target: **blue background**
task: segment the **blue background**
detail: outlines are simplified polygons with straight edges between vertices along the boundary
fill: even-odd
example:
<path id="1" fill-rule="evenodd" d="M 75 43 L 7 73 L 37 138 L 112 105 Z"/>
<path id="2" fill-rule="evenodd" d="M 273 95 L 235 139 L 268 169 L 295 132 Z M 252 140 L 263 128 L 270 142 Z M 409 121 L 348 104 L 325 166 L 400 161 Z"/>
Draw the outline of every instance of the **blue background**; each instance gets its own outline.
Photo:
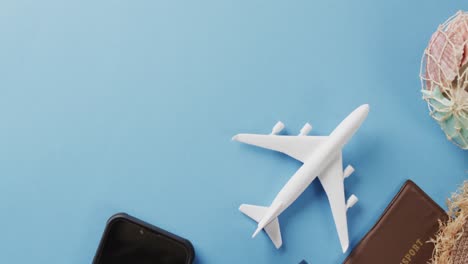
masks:
<path id="1" fill-rule="evenodd" d="M 268 133 L 277 120 L 285 122 L 287 133 L 296 134 L 307 120 L 315 127 L 313 134 L 327 134 L 358 105 L 368 102 L 371 106 L 369 117 L 344 151 L 344 162 L 355 165 L 356 173 L 346 181 L 347 196 L 354 192 L 361 200 L 349 213 L 350 244 L 353 248 L 375 222 L 406 179 L 412 179 L 440 204 L 467 176 L 467 154 L 447 141 L 439 126 L 430 117 L 420 92 L 419 72 L 420 58 L 431 35 L 440 23 L 460 9 L 468 9 L 468 4 L 457 1 L 349 1 L 341 0 L 319 1 L 104 1 L 14 0 L 0 3 L 0 206 L 1 214 L 0 263 L 91 263 L 107 218 L 117 212 L 124 211 L 191 240 L 195 246 L 198 263 L 297 263 L 303 258 L 312 263 L 339 263 L 347 256 L 342 254 L 327 200 L 320 184 L 316 182 L 280 217 L 284 246 L 277 251 L 265 235 L 250 239 L 256 224 L 236 210 L 241 203 L 268 205 L 300 164 L 283 155 L 231 142 L 231 137 L 238 132 Z"/>

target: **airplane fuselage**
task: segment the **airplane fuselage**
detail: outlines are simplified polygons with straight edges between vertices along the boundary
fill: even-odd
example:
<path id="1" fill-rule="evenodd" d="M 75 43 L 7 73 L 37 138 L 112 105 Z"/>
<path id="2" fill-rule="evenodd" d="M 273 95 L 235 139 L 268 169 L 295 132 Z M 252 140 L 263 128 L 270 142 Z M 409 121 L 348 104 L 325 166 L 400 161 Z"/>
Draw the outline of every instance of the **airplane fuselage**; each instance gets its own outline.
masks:
<path id="1" fill-rule="evenodd" d="M 296 173 L 290 179 L 280 191 L 275 198 L 269 208 L 269 210 L 258 224 L 258 228 L 263 228 L 290 206 L 305 190 L 312 182 L 331 162 L 340 157 L 340 152 L 342 148 L 349 140 L 353 136 L 367 116 L 369 109 L 368 105 L 363 105 L 354 111 L 339 124 L 329 136 L 328 140 L 319 145 L 310 155 Z"/>

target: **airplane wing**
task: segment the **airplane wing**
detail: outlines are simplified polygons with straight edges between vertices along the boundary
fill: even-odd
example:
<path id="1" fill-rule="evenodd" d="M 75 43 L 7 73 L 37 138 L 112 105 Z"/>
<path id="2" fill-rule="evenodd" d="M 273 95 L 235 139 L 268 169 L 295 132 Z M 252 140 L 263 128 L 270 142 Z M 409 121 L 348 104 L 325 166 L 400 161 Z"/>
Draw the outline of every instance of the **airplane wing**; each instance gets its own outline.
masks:
<path id="1" fill-rule="evenodd" d="M 347 251 L 349 244 L 348 232 L 347 219 L 346 213 L 347 209 L 345 200 L 344 185 L 344 181 L 342 163 L 342 155 L 340 150 L 337 156 L 323 172 L 318 176 L 321 183 L 328 197 L 335 224 L 343 252 L 343 253 Z"/>
<path id="2" fill-rule="evenodd" d="M 327 139 L 327 136 L 286 136 L 270 135 L 248 134 L 239 134 L 235 136 L 232 139 L 240 142 L 260 147 L 276 151 L 281 152 L 299 161 L 304 162 L 313 149 L 317 146 L 322 142 Z"/>

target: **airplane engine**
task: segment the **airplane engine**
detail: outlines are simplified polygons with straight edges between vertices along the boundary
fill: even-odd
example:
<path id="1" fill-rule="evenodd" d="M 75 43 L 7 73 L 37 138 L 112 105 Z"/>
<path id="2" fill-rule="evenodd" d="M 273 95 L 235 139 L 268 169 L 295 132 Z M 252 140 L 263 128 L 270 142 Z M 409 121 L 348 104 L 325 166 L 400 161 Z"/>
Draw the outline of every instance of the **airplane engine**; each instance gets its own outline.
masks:
<path id="1" fill-rule="evenodd" d="M 280 121 L 278 121 L 274 126 L 272 129 L 271 135 L 276 135 L 280 133 L 284 128 L 285 127 L 283 123 Z"/>
<path id="2" fill-rule="evenodd" d="M 348 199 L 346 203 L 347 210 L 352 207 L 358 202 L 358 199 L 353 193 Z"/>
<path id="3" fill-rule="evenodd" d="M 308 123 L 306 123 L 302 128 L 300 131 L 299 136 L 307 136 L 312 129 L 312 126 Z"/>
<path id="4" fill-rule="evenodd" d="M 354 169 L 351 165 L 348 165 L 343 172 L 343 176 L 345 179 L 349 177 L 355 170 Z"/>

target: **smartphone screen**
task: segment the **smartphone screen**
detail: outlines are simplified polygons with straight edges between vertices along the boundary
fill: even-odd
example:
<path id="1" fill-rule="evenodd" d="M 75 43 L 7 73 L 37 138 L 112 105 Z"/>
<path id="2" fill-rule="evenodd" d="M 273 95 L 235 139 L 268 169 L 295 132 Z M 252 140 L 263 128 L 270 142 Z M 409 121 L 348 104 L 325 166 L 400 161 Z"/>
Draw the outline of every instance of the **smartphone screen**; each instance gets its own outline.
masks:
<path id="1" fill-rule="evenodd" d="M 118 218 L 113 220 L 109 223 L 101 243 L 100 250 L 96 256 L 94 264 L 171 264 L 184 264 L 188 263 L 189 257 L 189 253 L 182 243 L 156 230 L 144 226 L 124 218 Z"/>

